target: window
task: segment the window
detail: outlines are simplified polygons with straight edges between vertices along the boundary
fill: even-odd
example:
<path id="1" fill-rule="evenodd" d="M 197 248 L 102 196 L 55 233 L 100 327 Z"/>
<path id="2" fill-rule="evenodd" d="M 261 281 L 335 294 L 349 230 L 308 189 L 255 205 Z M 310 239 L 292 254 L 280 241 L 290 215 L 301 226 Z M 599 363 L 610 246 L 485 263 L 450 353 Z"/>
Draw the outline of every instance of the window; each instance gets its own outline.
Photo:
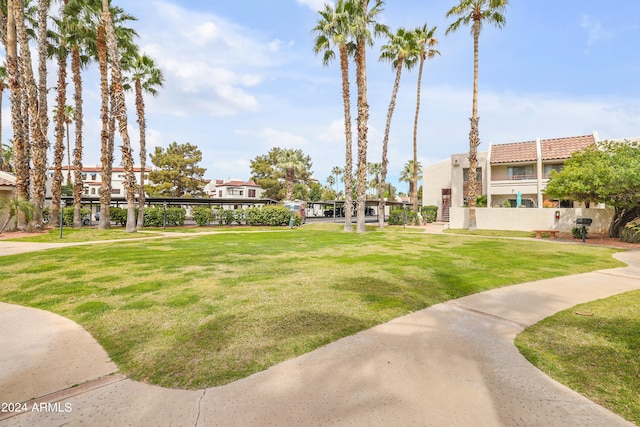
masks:
<path id="1" fill-rule="evenodd" d="M 91 188 L 91 195 L 95 195 L 96 194 L 96 190 L 95 188 Z"/>
<path id="2" fill-rule="evenodd" d="M 223 197 L 223 192 L 224 191 L 220 190 L 218 192 L 218 197 L 221 197 L 219 198 Z"/>
<path id="3" fill-rule="evenodd" d="M 508 167 L 508 179 L 513 180 L 519 180 L 534 179 L 535 177 L 533 165 L 524 165 L 522 166 L 516 166 Z"/>
<path id="4" fill-rule="evenodd" d="M 93 173 L 89 176 L 91 176 L 91 180 L 95 181 L 97 178 L 97 174 L 95 173 Z"/>
<path id="5" fill-rule="evenodd" d="M 476 182 L 481 182 L 482 180 L 482 168 L 478 167 L 476 169 Z M 469 179 L 469 168 L 464 168 L 463 171 L 463 181 L 468 183 Z"/>
<path id="6" fill-rule="evenodd" d="M 112 195 L 119 195 L 120 193 L 120 189 L 112 189 L 111 192 Z"/>
<path id="7" fill-rule="evenodd" d="M 550 176 L 553 171 L 560 172 L 564 168 L 564 164 L 547 164 L 549 165 L 544 165 L 544 177 L 545 179 L 550 177 Z"/>
<path id="8" fill-rule="evenodd" d="M 86 180 L 87 176 L 87 173 L 83 172 L 82 174 L 81 172 L 82 179 L 85 180 Z"/>
<path id="9" fill-rule="evenodd" d="M 248 197 L 253 198 L 257 197 L 256 196 L 256 190 L 254 189 L 249 189 L 248 192 Z"/>

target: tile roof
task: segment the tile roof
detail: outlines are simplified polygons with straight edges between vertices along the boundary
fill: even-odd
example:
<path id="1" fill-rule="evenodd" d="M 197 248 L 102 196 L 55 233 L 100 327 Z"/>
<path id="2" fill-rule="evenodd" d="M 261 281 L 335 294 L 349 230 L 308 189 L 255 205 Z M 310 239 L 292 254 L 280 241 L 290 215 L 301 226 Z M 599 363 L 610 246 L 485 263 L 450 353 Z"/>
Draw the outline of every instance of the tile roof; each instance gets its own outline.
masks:
<path id="1" fill-rule="evenodd" d="M 593 135 L 550 139 L 541 141 L 542 160 L 568 159 L 574 152 L 582 150 L 596 143 Z"/>
<path id="2" fill-rule="evenodd" d="M 501 163 L 526 162 L 535 161 L 537 157 L 536 150 L 536 141 L 527 141 L 529 142 L 524 142 L 492 145 L 491 150 L 491 163 Z"/>
<path id="3" fill-rule="evenodd" d="M 0 186 L 9 186 L 14 187 L 16 186 L 15 182 L 11 182 L 10 180 L 5 179 L 1 177 L 0 178 Z"/>
<path id="4" fill-rule="evenodd" d="M 574 152 L 582 150 L 596 142 L 593 135 L 548 139 L 540 141 L 541 148 L 542 160 L 551 160 L 566 159 L 570 157 Z M 491 150 L 491 164 L 504 163 L 532 162 L 537 160 L 536 141 L 528 141 L 524 142 L 492 145 Z"/>

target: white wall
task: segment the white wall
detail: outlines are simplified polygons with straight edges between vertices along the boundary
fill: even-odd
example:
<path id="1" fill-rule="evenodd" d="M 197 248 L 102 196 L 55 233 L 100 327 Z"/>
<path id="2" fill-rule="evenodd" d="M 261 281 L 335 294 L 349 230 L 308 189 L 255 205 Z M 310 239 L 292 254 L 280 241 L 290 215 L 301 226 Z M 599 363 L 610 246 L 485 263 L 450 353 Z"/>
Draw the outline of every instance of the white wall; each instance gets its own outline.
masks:
<path id="1" fill-rule="evenodd" d="M 447 159 L 437 163 L 423 168 L 423 189 L 422 202 L 423 206 L 433 205 L 438 207 L 438 220 L 441 220 L 442 216 L 442 189 L 451 189 L 451 179 L 452 159 Z"/>
<path id="2" fill-rule="evenodd" d="M 476 208 L 477 229 L 531 231 L 537 229 L 557 230 L 563 232 L 570 232 L 575 225 L 577 218 L 581 217 L 592 218 L 593 222 L 588 231 L 595 233 L 607 233 L 609 226 L 614 214 L 614 209 L 558 208 Z M 468 208 L 450 208 L 450 228 L 465 229 L 468 224 Z M 555 211 L 560 211 L 560 220 L 555 220 Z"/>

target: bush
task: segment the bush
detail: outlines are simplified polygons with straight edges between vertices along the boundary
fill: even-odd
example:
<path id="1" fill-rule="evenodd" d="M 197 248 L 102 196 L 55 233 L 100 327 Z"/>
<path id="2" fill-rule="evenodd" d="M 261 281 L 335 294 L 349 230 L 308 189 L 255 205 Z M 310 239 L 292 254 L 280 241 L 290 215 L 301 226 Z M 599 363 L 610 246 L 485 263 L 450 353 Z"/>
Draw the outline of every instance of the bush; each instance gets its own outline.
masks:
<path id="1" fill-rule="evenodd" d="M 126 225 L 127 215 L 127 211 L 125 208 L 115 207 L 110 207 L 110 220 L 115 223 L 122 226 Z"/>
<path id="2" fill-rule="evenodd" d="M 636 218 L 636 219 L 626 224 L 620 231 L 620 240 L 624 242 L 633 243 L 640 243 L 640 218 Z"/>
<path id="3" fill-rule="evenodd" d="M 205 226 L 209 224 L 213 221 L 214 217 L 213 213 L 210 207 L 200 206 L 202 207 L 197 207 L 193 209 L 193 218 L 196 223 L 200 226 Z"/>
<path id="4" fill-rule="evenodd" d="M 395 210 L 391 210 L 389 215 L 388 224 L 391 225 L 403 225 L 405 222 L 404 210 L 397 209 Z"/>
<path id="5" fill-rule="evenodd" d="M 65 207 L 63 210 L 63 225 L 72 226 L 73 224 L 74 212 L 74 208 L 72 207 Z M 87 208 L 81 208 L 80 212 L 81 220 L 85 218 L 87 216 L 91 214 L 91 210 Z"/>
<path id="6" fill-rule="evenodd" d="M 294 219 L 294 226 L 301 226 L 302 224 L 302 218 L 300 214 L 301 213 L 296 212 L 295 211 L 293 215 Z"/>
<path id="7" fill-rule="evenodd" d="M 437 213 L 438 209 L 437 206 L 429 205 L 431 206 L 422 206 L 421 209 L 421 214 L 423 218 L 423 220 L 427 223 L 431 223 L 437 220 Z"/>
<path id="8" fill-rule="evenodd" d="M 571 231 L 573 237 L 581 239 L 582 237 L 582 227 L 573 227 Z M 588 234 L 588 230 L 587 228 L 585 235 L 586 237 Z"/>
<path id="9" fill-rule="evenodd" d="M 503 205 L 502 203 L 503 207 L 507 208 L 511 208 L 511 202 L 510 204 L 509 200 L 504 200 Z"/>
<path id="10" fill-rule="evenodd" d="M 476 197 L 476 206 L 479 207 L 487 207 L 488 201 L 487 195 L 480 195 Z"/>

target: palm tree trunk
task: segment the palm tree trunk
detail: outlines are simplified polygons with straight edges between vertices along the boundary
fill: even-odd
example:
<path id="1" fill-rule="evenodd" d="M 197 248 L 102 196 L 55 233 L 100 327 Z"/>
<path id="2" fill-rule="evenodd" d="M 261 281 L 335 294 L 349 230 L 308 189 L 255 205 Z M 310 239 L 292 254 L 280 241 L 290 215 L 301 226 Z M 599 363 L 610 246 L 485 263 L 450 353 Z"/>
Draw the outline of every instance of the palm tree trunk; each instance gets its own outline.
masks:
<path id="1" fill-rule="evenodd" d="M 15 25 L 20 52 L 20 59 L 22 79 L 22 84 L 26 93 L 28 109 L 23 109 L 23 120 L 27 119 L 26 123 L 30 123 L 32 127 L 25 126 L 24 135 L 28 137 L 31 128 L 31 135 L 34 142 L 32 147 L 34 170 L 34 175 L 36 187 L 44 186 L 43 178 L 46 176 L 46 137 L 45 132 L 40 126 L 37 88 L 33 72 L 31 57 L 27 33 L 24 20 L 24 5 L 22 0 L 13 0 L 14 10 Z M 24 215 L 20 215 L 19 224 L 21 228 L 28 226 L 27 221 Z M 42 217 L 42 207 L 44 200 L 43 195 L 37 207 L 40 211 L 39 218 L 41 227 Z M 26 188 L 24 201 L 28 199 L 28 188 Z M 35 188 L 37 194 L 41 193 L 42 190 Z M 27 174 L 29 166 L 26 164 Z"/>
<path id="2" fill-rule="evenodd" d="M 47 89 L 47 59 L 48 53 L 47 22 L 50 0 L 38 0 L 38 70 L 37 103 L 35 107 L 36 115 L 33 120 L 36 122 L 34 128 L 34 139 L 35 143 L 34 150 L 34 216 L 33 221 L 36 228 L 43 228 L 43 212 L 46 194 L 47 152 L 49 145 L 47 134 L 49 122 L 48 118 Z"/>
<path id="3" fill-rule="evenodd" d="M 101 107 L 100 114 L 102 126 L 101 131 L 101 158 L 102 176 L 100 192 L 100 216 L 98 228 L 102 230 L 110 228 L 110 213 L 109 209 L 111 201 L 111 180 L 106 178 L 111 175 L 113 156 L 113 150 L 109 151 L 109 89 L 108 74 L 107 51 L 106 36 L 104 24 L 100 23 L 97 29 L 97 49 L 100 74 L 101 96 Z"/>
<path id="4" fill-rule="evenodd" d="M 396 68 L 396 74 L 390 102 L 388 110 L 384 136 L 383 140 L 382 157 L 380 182 L 379 184 L 380 188 L 379 192 L 381 193 L 378 206 L 379 218 L 379 227 L 384 227 L 385 198 L 384 197 L 384 183 L 386 183 L 388 163 L 388 145 L 391 122 L 396 103 L 396 99 L 399 88 L 402 70 L 404 63 L 403 57 L 399 57 Z"/>
<path id="5" fill-rule="evenodd" d="M 73 162 L 74 168 L 73 196 L 74 202 L 73 228 L 81 228 L 82 223 L 81 212 L 81 208 L 83 188 L 82 170 L 83 134 L 82 88 L 81 63 L 79 48 L 74 47 L 72 51 L 72 69 L 74 85 L 75 119 L 75 145 L 73 153 L 74 158 Z"/>
<path id="6" fill-rule="evenodd" d="M 416 110 L 414 121 L 413 138 L 413 158 L 414 162 L 413 179 L 413 191 L 411 195 L 413 203 L 413 209 L 416 213 L 418 210 L 418 200 L 417 187 L 418 175 L 417 170 L 418 166 L 417 153 L 417 136 L 418 122 L 421 100 L 421 83 L 425 59 L 425 53 L 422 53 L 420 63 L 418 76 Z"/>
<path id="7" fill-rule="evenodd" d="M 357 103 L 358 115 L 357 119 L 358 133 L 358 167 L 357 171 L 358 177 L 356 197 L 357 204 L 356 232 L 361 233 L 366 232 L 365 221 L 365 204 L 367 153 L 367 141 L 369 110 L 367 99 L 366 56 L 366 44 L 365 35 L 362 34 L 356 45 L 356 80 L 358 92 L 358 99 Z M 367 16 L 368 0 L 362 0 L 362 16 Z"/>
<path id="8" fill-rule="evenodd" d="M 470 145 L 469 156 L 470 167 L 469 168 L 469 186 L 468 195 L 469 217 L 468 227 L 470 231 L 477 229 L 476 212 L 476 199 L 477 195 L 476 182 L 477 158 L 477 149 L 480 143 L 478 125 L 479 119 L 477 111 L 478 95 L 478 60 L 479 44 L 480 24 L 480 20 L 475 20 L 473 29 L 474 45 L 474 72 L 473 99 L 471 123 L 471 128 L 469 136 Z"/>
<path id="9" fill-rule="evenodd" d="M 135 80 L 136 106 L 140 136 L 140 180 L 138 192 L 138 209 L 137 228 L 143 228 L 144 224 L 144 208 L 146 199 L 145 194 L 144 184 L 146 164 L 146 123 L 144 111 L 145 107 L 142 91 L 142 85 L 140 79 Z"/>
<path id="10" fill-rule="evenodd" d="M 19 59 L 17 53 L 17 35 L 15 22 L 14 9 L 22 5 L 16 0 L 8 0 L 7 5 L 7 64 L 8 80 L 10 92 L 11 116 L 13 131 L 14 153 L 14 167 L 16 179 L 16 187 L 15 191 L 17 198 L 27 201 L 28 195 L 29 161 L 26 136 L 24 132 L 25 128 L 23 114 L 23 94 L 20 87 Z"/>
<path id="11" fill-rule="evenodd" d="M 348 50 L 346 44 L 340 45 L 340 57 L 342 80 L 342 86 L 344 113 L 345 137 L 345 175 L 344 179 L 345 189 L 345 217 L 344 232 L 352 232 L 352 167 L 352 141 L 350 93 L 349 84 L 349 79 Z M 336 177 L 336 182 L 340 178 Z"/>
<path id="12" fill-rule="evenodd" d="M 119 130 L 123 142 L 122 147 L 122 160 L 125 171 L 125 179 L 124 184 L 126 191 L 128 218 L 127 216 L 126 232 L 136 232 L 135 203 L 136 182 L 133 167 L 133 158 L 128 129 L 128 122 L 122 80 L 120 60 L 120 55 L 118 49 L 116 36 L 108 7 L 108 0 L 103 0 L 103 11 L 101 15 L 101 19 L 105 26 L 107 37 L 107 46 L 109 55 L 112 61 L 112 79 L 114 88 L 115 106 L 114 106 L 116 114 L 118 120 Z"/>
<path id="13" fill-rule="evenodd" d="M 51 223 L 54 227 L 60 226 L 59 221 L 61 206 L 61 190 L 63 178 L 62 169 L 62 165 L 64 153 L 65 117 L 64 109 L 66 104 L 66 91 L 67 59 L 67 54 L 65 49 L 61 49 L 58 55 L 58 78 L 56 102 L 55 125 L 55 133 L 54 162 L 53 166 L 54 172 L 52 184 L 52 200 Z"/>

